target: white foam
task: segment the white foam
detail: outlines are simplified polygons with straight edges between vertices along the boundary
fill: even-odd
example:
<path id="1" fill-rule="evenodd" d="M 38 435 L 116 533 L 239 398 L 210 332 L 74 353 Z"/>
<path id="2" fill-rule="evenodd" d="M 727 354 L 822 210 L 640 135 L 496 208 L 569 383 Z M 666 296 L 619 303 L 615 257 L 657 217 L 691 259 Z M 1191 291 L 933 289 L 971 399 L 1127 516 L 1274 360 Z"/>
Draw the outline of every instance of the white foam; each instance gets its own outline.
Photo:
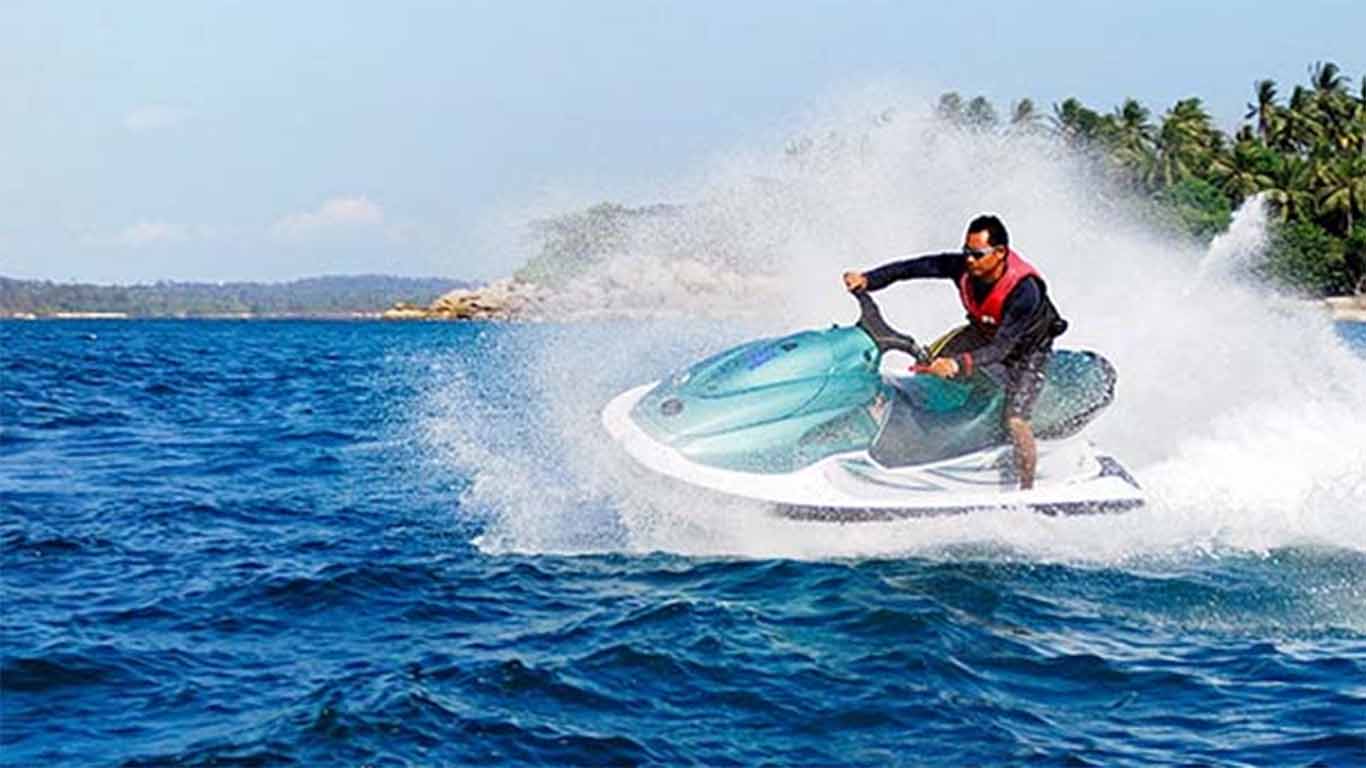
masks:
<path id="1" fill-rule="evenodd" d="M 772 557 L 841 557 L 934 552 L 965 544 L 996 546 L 1037 557 L 1102 561 L 1228 549 L 1261 551 L 1304 543 L 1366 550 L 1366 362 L 1337 339 L 1327 318 L 1312 309 L 1280 300 L 1245 276 L 1265 244 L 1266 211 L 1259 200 L 1242 207 L 1228 232 L 1206 249 L 1151 231 L 1116 207 L 1082 163 L 1042 141 L 942 131 L 905 96 L 896 120 L 874 120 L 889 104 L 852 101 L 842 111 L 812 119 L 804 133 L 819 139 L 805 155 L 729 153 L 694 178 L 660 186 L 658 200 L 699 200 L 676 219 L 642 223 L 629 248 L 585 275 L 567 295 L 578 306 L 674 316 L 671 322 L 636 321 L 504 332 L 528 381 L 544 432 L 520 442 L 500 440 L 523 416 L 483 397 L 469 379 L 441 383 L 433 397 L 450 404 L 429 440 L 474 481 L 461 506 L 488 519 L 481 545 L 497 551 L 651 551 Z M 1016 511 L 889 524 L 831 525 L 774 521 L 746 508 L 700 508 L 694 497 L 627 468 L 598 426 L 598 411 L 611 395 L 750 335 L 850 321 L 856 310 L 838 284 L 842 269 L 870 267 L 903 255 L 957 247 L 967 220 L 981 211 L 999 212 L 1011 230 L 1012 243 L 1047 274 L 1052 295 L 1073 326 L 1060 345 L 1101 350 L 1115 363 L 1120 375 L 1118 401 L 1093 429 L 1093 437 L 1127 463 L 1153 497 L 1148 508 L 1120 517 L 1052 518 Z M 948 283 L 897 285 L 880 295 L 892 323 L 924 338 L 956 323 L 962 312 Z M 751 319 L 742 328 L 714 321 L 749 311 Z M 504 376 L 496 363 L 482 376 Z"/>

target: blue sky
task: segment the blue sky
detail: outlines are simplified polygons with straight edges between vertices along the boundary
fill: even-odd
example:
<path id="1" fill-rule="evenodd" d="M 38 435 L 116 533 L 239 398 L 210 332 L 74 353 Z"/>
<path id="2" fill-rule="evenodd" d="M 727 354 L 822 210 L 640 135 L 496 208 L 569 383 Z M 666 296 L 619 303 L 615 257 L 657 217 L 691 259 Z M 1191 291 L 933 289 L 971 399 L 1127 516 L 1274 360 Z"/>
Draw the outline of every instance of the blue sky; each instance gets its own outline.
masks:
<path id="1" fill-rule="evenodd" d="M 1256 78 L 1272 76 L 1286 93 L 1315 60 L 1335 60 L 1355 82 L 1366 72 L 1366 3 L 1355 0 L 1298 2 L 1004 2 L 973 4 L 890 2 L 385 2 L 5 2 L 0 9 L 0 276 L 88 281 L 283 279 L 317 274 L 371 272 L 489 278 L 515 269 L 519 257 L 495 245 L 520 227 L 520 217 L 566 187 L 633 204 L 630 193 L 736 147 L 781 149 L 793 120 L 870 83 L 903 83 L 929 98 L 946 89 L 990 96 L 1001 107 L 1024 95 L 1046 106 L 1071 95 L 1104 110 L 1133 95 L 1159 113 L 1179 97 L 1201 96 L 1224 127 L 1236 126 Z"/>

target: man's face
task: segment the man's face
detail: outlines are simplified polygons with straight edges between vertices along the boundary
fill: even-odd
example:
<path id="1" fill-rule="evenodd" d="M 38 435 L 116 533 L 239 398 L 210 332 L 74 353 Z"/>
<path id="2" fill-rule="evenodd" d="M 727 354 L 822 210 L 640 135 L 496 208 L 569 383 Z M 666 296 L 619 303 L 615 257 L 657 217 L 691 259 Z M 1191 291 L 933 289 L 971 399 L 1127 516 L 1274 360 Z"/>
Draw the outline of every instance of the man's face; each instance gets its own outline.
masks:
<path id="1" fill-rule="evenodd" d="M 1005 246 L 991 246 L 988 241 L 989 233 L 984 230 L 968 233 L 964 245 L 964 250 L 968 257 L 966 261 L 966 269 L 973 278 L 984 278 L 993 276 L 1005 257 Z"/>

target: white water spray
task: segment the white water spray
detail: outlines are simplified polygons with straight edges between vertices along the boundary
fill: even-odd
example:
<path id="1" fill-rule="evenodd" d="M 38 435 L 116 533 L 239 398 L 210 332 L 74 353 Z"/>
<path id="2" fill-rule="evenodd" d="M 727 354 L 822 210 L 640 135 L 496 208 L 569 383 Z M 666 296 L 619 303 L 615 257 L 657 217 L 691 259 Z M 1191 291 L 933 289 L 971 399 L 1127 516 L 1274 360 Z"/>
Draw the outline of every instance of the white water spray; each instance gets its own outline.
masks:
<path id="1" fill-rule="evenodd" d="M 518 448 L 489 451 L 486 444 L 520 416 L 484 402 L 470 386 L 448 385 L 439 396 L 451 402 L 452 422 L 437 443 L 475 482 L 463 505 L 489 515 L 482 545 L 494 551 L 654 551 L 755 556 L 834 557 L 933 552 L 964 544 L 986 544 L 1043 558 L 1096 560 L 1315 544 L 1366 550 L 1366 373 L 1366 364 L 1337 338 L 1325 315 L 1277 299 L 1242 275 L 1260 256 L 1266 232 L 1265 207 L 1256 198 L 1238 212 L 1229 231 L 1204 250 L 1150 231 L 1129 217 L 1079 163 L 1042 140 L 945 131 L 914 109 L 894 120 L 862 118 L 884 113 L 886 93 L 877 100 L 813 122 L 806 134 L 825 137 L 800 155 L 730 155 L 690 180 L 661 188 L 658 198 L 700 200 L 673 218 L 642 223 L 628 250 L 600 264 L 564 295 L 582 305 L 695 318 L 664 323 L 623 322 L 565 327 L 538 334 L 517 356 L 535 372 L 531 395 L 545 411 L 545 436 Z M 1003 216 L 1014 244 L 1048 275 L 1051 293 L 1072 327 L 1059 346 L 1099 349 L 1116 364 L 1120 377 L 1117 402 L 1092 430 L 1093 438 L 1128 464 L 1151 495 L 1149 507 L 1120 517 L 1051 518 L 1011 511 L 889 524 L 834 525 L 774 521 L 743 505 L 701 508 L 690 494 L 628 469 L 598 426 L 598 411 L 611 395 L 750 335 L 851 321 L 855 309 L 839 285 L 839 272 L 958 245 L 967 220 L 985 210 Z M 948 284 L 927 282 L 895 285 L 880 298 L 892 323 L 924 338 L 958 322 L 961 311 Z M 714 321 L 758 308 L 762 313 L 742 330 Z"/>
<path id="2" fill-rule="evenodd" d="M 1264 254 L 1267 240 L 1267 221 L 1268 207 L 1265 193 L 1259 193 L 1244 202 L 1235 213 L 1228 229 L 1215 237 L 1199 262 L 1189 293 L 1193 293 L 1208 284 L 1217 290 L 1220 283 L 1243 278 L 1248 269 L 1260 261 Z"/>

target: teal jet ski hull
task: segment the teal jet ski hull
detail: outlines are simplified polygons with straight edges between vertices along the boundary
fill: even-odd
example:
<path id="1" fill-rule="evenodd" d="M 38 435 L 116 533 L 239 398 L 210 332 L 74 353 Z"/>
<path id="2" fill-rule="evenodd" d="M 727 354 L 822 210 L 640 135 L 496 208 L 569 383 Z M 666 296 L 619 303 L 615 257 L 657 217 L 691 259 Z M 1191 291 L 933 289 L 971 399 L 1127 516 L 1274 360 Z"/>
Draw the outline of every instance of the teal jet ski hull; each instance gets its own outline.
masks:
<path id="1" fill-rule="evenodd" d="M 989 376 L 978 374 L 959 382 L 926 375 L 884 377 L 879 371 L 880 356 L 871 338 L 858 327 L 841 327 L 749 342 L 702 361 L 659 381 L 632 409 L 631 416 L 643 431 L 695 462 L 720 468 L 772 474 L 791 472 L 826 457 L 866 448 L 884 464 L 895 466 L 935 461 L 1004 443 L 1008 439 L 1003 425 L 1004 392 Z M 1059 439 L 1076 433 L 1114 399 L 1114 367 L 1094 352 L 1059 350 L 1052 353 L 1032 419 L 1040 439 Z M 889 418 L 898 429 L 878 440 Z"/>

